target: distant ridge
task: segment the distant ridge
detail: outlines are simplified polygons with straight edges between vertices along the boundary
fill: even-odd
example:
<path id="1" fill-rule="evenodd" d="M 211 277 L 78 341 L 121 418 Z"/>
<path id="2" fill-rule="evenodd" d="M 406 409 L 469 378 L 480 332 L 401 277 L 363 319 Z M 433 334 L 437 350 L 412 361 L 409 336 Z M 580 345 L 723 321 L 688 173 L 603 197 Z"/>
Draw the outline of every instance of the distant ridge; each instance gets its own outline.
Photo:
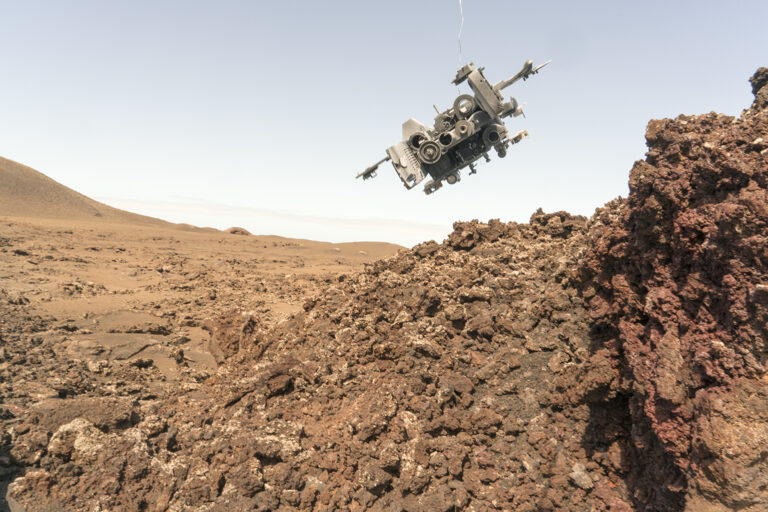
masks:
<path id="1" fill-rule="evenodd" d="M 158 219 L 129 212 L 111 207 L 94 200 L 63 185 L 33 169 L 0 156 L 0 216 L 48 218 L 97 221 L 101 220 L 107 222 L 171 227 L 185 229 L 191 229 L 189 225 L 177 225 Z"/>

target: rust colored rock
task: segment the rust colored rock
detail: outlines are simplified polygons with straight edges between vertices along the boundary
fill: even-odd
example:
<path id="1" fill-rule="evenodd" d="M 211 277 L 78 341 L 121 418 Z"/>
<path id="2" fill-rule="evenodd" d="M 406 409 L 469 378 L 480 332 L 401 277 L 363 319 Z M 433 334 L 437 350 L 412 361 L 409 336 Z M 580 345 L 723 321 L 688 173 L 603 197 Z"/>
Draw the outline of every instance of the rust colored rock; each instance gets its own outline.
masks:
<path id="1" fill-rule="evenodd" d="M 241 235 L 246 236 L 251 235 L 251 233 L 245 229 L 240 227 L 231 227 L 225 230 L 225 231 L 230 234 L 237 235 Z"/>
<path id="2" fill-rule="evenodd" d="M 39 402 L 32 407 L 28 419 L 34 426 L 54 433 L 62 425 L 70 422 L 77 418 L 83 418 L 102 431 L 107 432 L 119 431 L 129 428 L 138 422 L 137 408 L 134 400 L 123 397 L 75 397 L 68 399 L 50 399 Z"/>
<path id="3" fill-rule="evenodd" d="M 359 472 L 359 481 L 367 490 L 375 495 L 380 495 L 389 486 L 393 479 L 392 475 L 374 464 L 368 464 Z"/>
<path id="4" fill-rule="evenodd" d="M 290 391 L 291 388 L 292 390 L 293 378 L 289 375 L 282 374 L 284 375 L 278 375 L 269 379 L 267 382 L 267 387 L 268 387 L 270 396 L 272 396 Z"/>
<path id="5" fill-rule="evenodd" d="M 467 394 L 472 392 L 474 388 L 471 380 L 464 375 L 453 373 L 448 373 L 440 378 L 440 384 L 448 386 L 459 394 Z"/>
<path id="6" fill-rule="evenodd" d="M 765 441 L 768 437 L 768 387 L 763 382 L 753 379 L 740 379 L 726 388 L 716 388 L 710 391 L 697 393 L 695 404 L 696 423 L 694 427 L 690 462 L 693 470 L 688 492 L 687 511 L 712 510 L 762 509 L 768 507 L 768 465 L 765 461 L 766 453 Z"/>
<path id="7" fill-rule="evenodd" d="M 725 484 L 721 476 L 711 476 L 713 471 L 737 471 L 742 458 L 731 459 L 724 451 L 710 453 L 707 464 L 697 462 L 711 442 L 703 439 L 701 429 L 724 429 L 710 424 L 711 409 L 704 405 L 711 394 L 733 398 L 727 391 L 733 383 L 763 376 L 766 336 L 762 286 L 768 273 L 768 154 L 761 142 L 768 131 L 768 110 L 738 119 L 722 115 L 683 116 L 650 122 L 646 134 L 649 149 L 646 160 L 637 162 L 630 173 L 630 198 L 598 211 L 590 222 L 591 251 L 584 261 L 583 292 L 594 318 L 592 369 L 584 381 L 598 389 L 627 397 L 639 459 L 629 479 L 636 488 L 665 489 L 660 493 L 644 493 L 639 500 L 644 506 L 682 511 L 687 480 L 696 486 L 687 490 L 689 503 L 715 498 L 734 507 L 745 494 L 746 483 Z M 757 428 L 757 418 L 739 413 L 737 423 L 747 432 Z M 768 471 L 765 461 L 753 461 L 759 468 L 747 471 L 744 482 Z M 755 490 L 751 499 L 767 508 L 768 501 Z"/>
<path id="8" fill-rule="evenodd" d="M 752 91 L 755 97 L 755 99 L 750 109 L 754 112 L 760 111 L 768 108 L 768 67 L 760 67 L 749 80 L 752 87 Z"/>
<path id="9" fill-rule="evenodd" d="M 210 336 L 206 347 L 216 360 L 220 364 L 234 357 L 240 350 L 253 348 L 255 344 L 255 333 L 257 329 L 257 322 L 251 314 L 233 311 L 215 319 L 209 319 L 204 322 L 202 328 L 208 332 Z"/>

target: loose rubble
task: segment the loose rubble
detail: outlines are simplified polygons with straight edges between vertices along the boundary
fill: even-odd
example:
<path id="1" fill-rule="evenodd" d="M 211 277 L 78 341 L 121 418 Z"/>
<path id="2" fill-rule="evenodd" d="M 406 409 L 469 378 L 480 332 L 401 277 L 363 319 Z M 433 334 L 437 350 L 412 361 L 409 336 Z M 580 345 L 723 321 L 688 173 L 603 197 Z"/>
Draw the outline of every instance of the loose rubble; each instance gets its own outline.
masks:
<path id="1" fill-rule="evenodd" d="M 19 502 L 32 498 L 71 510 L 87 510 L 97 504 L 104 510 L 208 508 L 226 510 L 384 509 L 415 510 L 491 509 L 542 510 L 604 510 L 626 501 L 627 493 L 607 450 L 588 435 L 590 413 L 586 403 L 562 411 L 551 398 L 556 375 L 581 365 L 589 354 L 588 320 L 577 291 L 575 268 L 584 248 L 586 219 L 562 213 L 538 213 L 529 225 L 460 223 L 445 244 L 427 243 L 372 266 L 360 275 L 343 275 L 321 295 L 306 302 L 303 312 L 272 328 L 262 328 L 257 318 L 236 311 L 210 324 L 212 351 L 223 364 L 196 396 L 183 395 L 163 402 L 138 400 L 133 407 L 136 422 L 118 433 L 98 434 L 86 424 L 45 425 L 51 439 L 72 439 L 73 456 L 64 451 L 62 461 L 78 456 L 76 475 L 62 474 L 58 459 L 13 484 L 11 494 Z M 102 446 L 98 460 L 90 462 L 73 448 L 91 433 L 90 443 Z M 114 486 L 107 494 L 101 482 Z M 145 506 L 135 499 L 144 495 Z"/>

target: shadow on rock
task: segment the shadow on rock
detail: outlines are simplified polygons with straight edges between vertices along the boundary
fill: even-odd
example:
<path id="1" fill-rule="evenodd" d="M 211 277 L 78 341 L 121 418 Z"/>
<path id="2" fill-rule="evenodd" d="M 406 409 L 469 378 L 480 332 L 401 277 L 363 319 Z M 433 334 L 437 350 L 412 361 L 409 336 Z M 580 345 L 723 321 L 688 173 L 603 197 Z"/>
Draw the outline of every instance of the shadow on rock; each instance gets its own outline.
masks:
<path id="1" fill-rule="evenodd" d="M 591 351 L 585 381 L 585 397 L 592 402 L 592 420 L 601 436 L 602 417 L 610 413 L 611 403 L 623 395 L 631 427 L 626 441 L 635 461 L 626 479 L 639 510 L 718 511 L 768 508 L 768 462 L 756 439 L 765 439 L 765 376 L 768 259 L 765 252 L 768 234 L 768 112 L 763 109 L 766 73 L 763 67 L 752 79 L 757 101 L 740 119 L 715 113 L 649 121 L 646 137 L 649 150 L 644 161 L 636 162 L 630 174 L 630 196 L 599 208 L 589 223 L 589 249 L 582 266 L 582 295 L 593 321 Z"/>

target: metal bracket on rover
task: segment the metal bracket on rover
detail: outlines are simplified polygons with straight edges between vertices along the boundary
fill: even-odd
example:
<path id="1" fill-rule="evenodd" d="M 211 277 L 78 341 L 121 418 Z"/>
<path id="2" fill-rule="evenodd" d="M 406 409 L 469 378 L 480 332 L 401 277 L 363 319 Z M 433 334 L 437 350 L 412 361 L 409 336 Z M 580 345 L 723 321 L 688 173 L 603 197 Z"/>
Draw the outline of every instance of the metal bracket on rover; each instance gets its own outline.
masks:
<path id="1" fill-rule="evenodd" d="M 452 83 L 458 85 L 466 80 L 474 95 L 464 94 L 457 97 L 452 107 L 442 112 L 438 112 L 432 129 L 412 118 L 402 124 L 402 140 L 386 150 L 387 156 L 356 176 L 365 180 L 374 177 L 380 164 L 391 160 L 396 172 L 407 189 L 411 189 L 425 179 L 428 174 L 431 178 L 424 186 L 424 194 L 430 194 L 441 188 L 444 181 L 452 185 L 460 181 L 460 170 L 469 166 L 471 175 L 476 172 L 475 162 L 482 157 L 490 161 L 488 153 L 493 148 L 503 159 L 509 146 L 519 142 L 529 134 L 524 130 L 510 137 L 502 119 L 509 116 L 516 117 L 524 113 L 514 97 L 505 103 L 502 90 L 521 79 L 525 80 L 552 61 L 533 67 L 533 60 L 528 60 L 518 74 L 491 86 L 483 74 L 484 68 L 476 68 L 472 62 L 459 69 Z"/>

